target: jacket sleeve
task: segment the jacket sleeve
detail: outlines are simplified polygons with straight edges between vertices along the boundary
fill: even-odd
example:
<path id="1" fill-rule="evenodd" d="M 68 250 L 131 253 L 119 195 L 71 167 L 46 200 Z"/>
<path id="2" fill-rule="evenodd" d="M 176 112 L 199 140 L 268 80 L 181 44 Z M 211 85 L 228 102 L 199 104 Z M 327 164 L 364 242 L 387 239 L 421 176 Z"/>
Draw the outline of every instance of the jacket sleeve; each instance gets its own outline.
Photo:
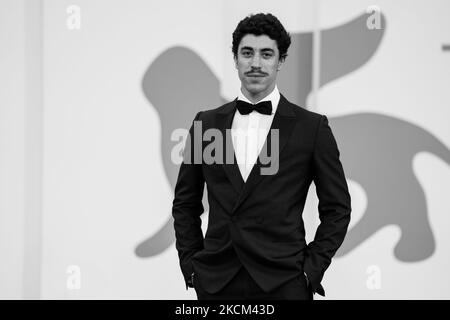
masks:
<path id="1" fill-rule="evenodd" d="M 201 111 L 196 116 L 189 132 L 183 152 L 183 161 L 180 167 L 174 193 L 174 197 L 172 209 L 172 214 L 174 221 L 174 225 L 176 241 L 176 248 L 178 252 L 181 270 L 183 274 L 187 287 L 193 271 L 191 261 L 191 257 L 198 251 L 203 249 L 203 235 L 201 227 L 201 215 L 204 211 L 202 201 L 205 181 L 203 176 L 201 162 L 197 164 L 199 152 L 201 153 L 201 146 L 198 151 L 194 146 L 195 139 L 201 139 L 201 137 L 194 137 L 194 123 L 199 120 Z M 193 156 L 197 153 L 197 157 Z"/>
<path id="2" fill-rule="evenodd" d="M 341 245 L 345 237 L 350 220 L 351 206 L 351 200 L 343 168 L 339 159 L 340 154 L 337 145 L 326 116 L 322 116 L 319 122 L 314 149 L 312 161 L 312 178 L 316 187 L 316 191 L 319 201 L 318 208 L 320 223 L 318 227 L 313 241 L 308 244 L 304 267 L 304 271 L 307 275 L 313 291 L 325 297 L 324 290 L 320 283 L 326 270 L 330 264 L 333 256 Z"/>

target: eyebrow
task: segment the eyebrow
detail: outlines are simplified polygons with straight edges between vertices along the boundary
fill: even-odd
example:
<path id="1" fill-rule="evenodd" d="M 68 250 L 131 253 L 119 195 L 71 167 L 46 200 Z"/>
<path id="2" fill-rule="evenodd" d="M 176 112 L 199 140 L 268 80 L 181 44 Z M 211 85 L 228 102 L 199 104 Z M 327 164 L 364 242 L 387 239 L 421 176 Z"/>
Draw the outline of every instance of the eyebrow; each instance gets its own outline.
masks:
<path id="1" fill-rule="evenodd" d="M 261 50 L 259 51 L 270 52 L 274 53 L 275 51 L 273 49 L 269 48 L 261 48 L 263 49 L 259 49 Z M 245 46 L 241 48 L 241 51 L 248 50 L 254 51 L 254 49 L 253 48 L 248 46 Z"/>

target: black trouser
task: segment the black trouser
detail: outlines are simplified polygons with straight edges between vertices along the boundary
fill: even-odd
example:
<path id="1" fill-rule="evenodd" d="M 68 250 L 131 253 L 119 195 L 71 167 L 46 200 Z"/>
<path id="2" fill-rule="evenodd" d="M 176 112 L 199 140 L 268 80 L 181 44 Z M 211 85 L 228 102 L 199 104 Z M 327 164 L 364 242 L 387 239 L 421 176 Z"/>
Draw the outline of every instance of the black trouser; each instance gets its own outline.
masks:
<path id="1" fill-rule="evenodd" d="M 313 295 L 310 289 L 307 285 L 305 276 L 302 274 L 288 282 L 271 292 L 267 293 L 262 290 L 253 279 L 245 268 L 241 266 L 241 269 L 227 285 L 217 293 L 211 294 L 205 291 L 200 285 L 199 281 L 195 281 L 195 275 L 194 278 L 194 287 L 196 291 L 198 300 L 219 300 L 226 299 L 239 300 L 243 299 L 256 300 L 313 300 Z"/>

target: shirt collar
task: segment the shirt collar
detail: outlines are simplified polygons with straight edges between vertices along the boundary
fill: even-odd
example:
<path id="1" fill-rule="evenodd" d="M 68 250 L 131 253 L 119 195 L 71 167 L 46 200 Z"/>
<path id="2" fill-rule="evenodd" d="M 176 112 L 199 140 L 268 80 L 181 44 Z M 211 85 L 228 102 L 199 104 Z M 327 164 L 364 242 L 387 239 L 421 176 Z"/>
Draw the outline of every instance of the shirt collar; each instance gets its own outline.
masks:
<path id="1" fill-rule="evenodd" d="M 267 101 L 271 101 L 272 107 L 272 114 L 276 114 L 275 113 L 277 109 L 280 98 L 280 94 L 276 84 L 275 87 L 272 92 L 258 102 Z M 244 95 L 242 92 L 242 90 L 239 90 L 239 94 L 237 99 L 240 100 L 253 104 L 253 103 L 248 100 Z"/>

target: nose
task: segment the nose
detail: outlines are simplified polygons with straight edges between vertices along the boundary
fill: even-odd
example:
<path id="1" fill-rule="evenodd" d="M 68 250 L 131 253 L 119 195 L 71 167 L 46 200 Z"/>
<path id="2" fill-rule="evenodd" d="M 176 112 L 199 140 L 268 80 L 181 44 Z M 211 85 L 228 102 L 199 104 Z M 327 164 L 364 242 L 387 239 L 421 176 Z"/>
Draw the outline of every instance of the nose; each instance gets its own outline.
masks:
<path id="1" fill-rule="evenodd" d="M 261 60 L 260 56 L 256 54 L 253 58 L 251 62 L 251 66 L 254 68 L 260 68 L 261 66 Z"/>

